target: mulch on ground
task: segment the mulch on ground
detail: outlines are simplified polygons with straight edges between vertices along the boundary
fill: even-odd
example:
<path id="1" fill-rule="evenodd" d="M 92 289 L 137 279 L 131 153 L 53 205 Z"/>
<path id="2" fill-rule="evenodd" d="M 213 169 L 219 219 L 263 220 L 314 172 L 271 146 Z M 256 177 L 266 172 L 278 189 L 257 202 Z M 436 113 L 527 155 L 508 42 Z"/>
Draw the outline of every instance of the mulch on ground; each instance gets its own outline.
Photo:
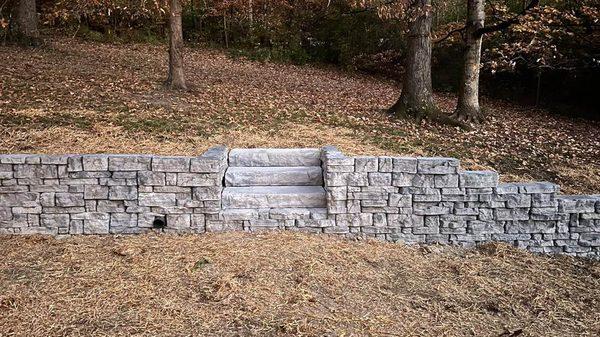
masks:
<path id="1" fill-rule="evenodd" d="M 600 332 L 600 263 L 567 257 L 540 256 L 501 244 L 490 244 L 474 249 L 435 246 L 421 247 L 367 240 L 356 241 L 334 237 L 286 232 L 255 234 L 237 232 L 201 235 L 149 235 L 118 237 L 73 237 L 62 239 L 35 237 L 0 237 L 0 336 L 387 336 L 597 336 Z"/>

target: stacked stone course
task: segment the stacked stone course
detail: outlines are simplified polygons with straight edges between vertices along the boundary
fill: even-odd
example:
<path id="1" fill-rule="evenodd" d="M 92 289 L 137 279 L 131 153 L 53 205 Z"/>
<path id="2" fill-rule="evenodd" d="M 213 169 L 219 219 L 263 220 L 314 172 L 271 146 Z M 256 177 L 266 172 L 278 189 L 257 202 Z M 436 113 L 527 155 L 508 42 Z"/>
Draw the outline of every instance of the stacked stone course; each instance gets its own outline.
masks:
<path id="1" fill-rule="evenodd" d="M 237 150 L 227 177 L 229 153 L 225 147 L 216 147 L 197 157 L 173 157 L 136 155 L 0 155 L 0 234 L 102 234 L 139 233 L 155 230 L 156 219 L 166 222 L 164 231 L 201 233 L 206 231 L 282 229 L 378 238 L 395 242 L 453 244 L 471 246 L 491 241 L 503 241 L 534 252 L 555 253 L 600 258 L 600 195 L 571 196 L 559 194 L 558 186 L 551 183 L 498 183 L 498 173 L 491 171 L 462 171 L 456 158 L 373 157 L 369 156 L 349 157 L 332 147 L 324 147 L 316 159 L 309 155 L 314 149 L 293 152 L 303 156 L 288 158 L 286 152 L 267 150 L 246 168 L 238 162 L 244 155 L 243 150 Z M 286 169 L 284 162 L 295 164 Z M 256 186 L 252 184 L 273 184 L 269 186 Z M 225 185 L 232 187 L 224 194 Z"/>

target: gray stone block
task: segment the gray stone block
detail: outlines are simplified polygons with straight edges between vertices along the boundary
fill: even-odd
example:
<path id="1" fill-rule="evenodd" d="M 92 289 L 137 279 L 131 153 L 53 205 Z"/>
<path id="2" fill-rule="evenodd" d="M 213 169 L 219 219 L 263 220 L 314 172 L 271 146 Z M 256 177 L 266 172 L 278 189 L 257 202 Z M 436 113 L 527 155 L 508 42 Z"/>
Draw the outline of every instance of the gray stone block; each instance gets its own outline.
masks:
<path id="1" fill-rule="evenodd" d="M 519 193 L 525 193 L 529 194 L 534 193 L 559 193 L 559 186 L 555 184 L 547 182 L 535 182 L 533 183 L 515 183 L 519 188 Z"/>
<path id="2" fill-rule="evenodd" d="M 109 171 L 147 171 L 151 170 L 151 161 L 152 157 L 144 155 L 110 155 L 109 158 Z"/>
<path id="3" fill-rule="evenodd" d="M 84 155 L 82 158 L 83 170 L 88 171 L 107 171 L 109 167 L 108 162 L 108 155 Z"/>
<path id="4" fill-rule="evenodd" d="M 84 190 L 84 199 L 108 199 L 108 193 L 109 189 L 107 186 L 91 185 L 85 185 Z"/>
<path id="5" fill-rule="evenodd" d="M 379 157 L 378 160 L 379 168 L 378 166 L 378 171 L 381 172 L 388 173 L 393 171 L 393 158 L 391 157 Z"/>
<path id="6" fill-rule="evenodd" d="M 321 162 L 320 158 L 321 150 L 314 148 L 306 148 L 302 149 L 232 149 L 229 153 L 229 166 L 285 166 L 289 167 L 298 166 L 320 166 Z"/>
<path id="7" fill-rule="evenodd" d="M 14 177 L 18 179 L 21 178 L 57 178 L 58 176 L 57 165 L 34 165 L 24 164 L 22 165 L 15 165 Z"/>
<path id="8" fill-rule="evenodd" d="M 417 158 L 417 172 L 421 174 L 456 174 L 459 166 L 459 161 L 454 158 L 423 157 Z"/>
<path id="9" fill-rule="evenodd" d="M 278 187 L 228 187 L 224 189 L 222 195 L 224 208 L 252 208 L 263 207 L 278 208 L 301 207 L 325 207 L 326 203 L 326 194 L 324 188 L 317 186 L 282 186 Z"/>
<path id="10" fill-rule="evenodd" d="M 39 194 L 35 193 L 20 192 L 18 193 L 0 193 L 0 206 L 5 207 L 19 206 L 22 207 L 35 207 L 39 205 Z"/>
<path id="11" fill-rule="evenodd" d="M 190 157 L 160 157 L 156 156 L 152 158 L 152 171 L 163 172 L 190 172 Z"/>
<path id="12" fill-rule="evenodd" d="M 176 197 L 175 193 L 139 193 L 139 197 L 138 202 L 140 206 L 176 206 Z"/>
<path id="13" fill-rule="evenodd" d="M 162 186 L 166 185 L 166 176 L 164 172 L 143 171 L 139 171 L 137 175 L 138 183 L 140 185 L 158 186 Z"/>
<path id="14" fill-rule="evenodd" d="M 138 193 L 137 186 L 109 186 L 109 200 L 134 200 L 138 198 Z"/>
<path id="15" fill-rule="evenodd" d="M 114 213 L 110 215 L 110 225 L 111 229 L 114 227 L 137 227 L 138 223 L 138 218 L 137 214 L 129 213 Z"/>
<path id="16" fill-rule="evenodd" d="M 600 201 L 600 197 L 594 196 L 558 196 L 559 210 L 562 213 L 595 213 L 595 206 L 598 201 Z"/>
<path id="17" fill-rule="evenodd" d="M 355 172 L 377 172 L 378 170 L 378 159 L 377 157 L 365 156 L 361 156 L 359 157 L 355 157 L 354 160 L 355 168 Z"/>
<path id="18" fill-rule="evenodd" d="M 492 188 L 498 186 L 498 174 L 493 171 L 464 171 L 459 173 L 460 179 L 460 188 Z"/>
<path id="19" fill-rule="evenodd" d="M 393 172 L 404 173 L 417 173 L 417 158 L 405 157 L 395 157 L 392 159 L 393 165 Z"/>
<path id="20" fill-rule="evenodd" d="M 199 173 L 178 173 L 177 178 L 177 186 L 186 186 L 191 187 L 200 186 L 198 187 L 205 186 L 220 186 L 221 182 L 217 180 L 215 176 L 211 174 Z"/>
<path id="21" fill-rule="evenodd" d="M 234 187 L 253 186 L 302 186 L 323 185 L 322 167 L 318 166 L 306 166 L 304 167 L 231 167 L 227 169 L 225 176 L 225 185 Z"/>
<path id="22" fill-rule="evenodd" d="M 55 194 L 55 202 L 56 206 L 61 207 L 70 207 L 85 206 L 84 195 L 81 193 L 64 193 L 60 192 Z"/>
<path id="23" fill-rule="evenodd" d="M 390 186 L 392 182 L 392 174 L 390 173 L 385 173 L 371 172 L 369 173 L 368 174 L 368 182 L 370 186 Z"/>

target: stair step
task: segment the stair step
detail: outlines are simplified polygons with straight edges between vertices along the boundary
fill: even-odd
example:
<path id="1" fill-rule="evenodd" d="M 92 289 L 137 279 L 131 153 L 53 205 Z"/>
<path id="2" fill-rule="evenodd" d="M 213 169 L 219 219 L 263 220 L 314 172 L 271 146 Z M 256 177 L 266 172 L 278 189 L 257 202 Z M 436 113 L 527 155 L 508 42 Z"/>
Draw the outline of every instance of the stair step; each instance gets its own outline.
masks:
<path id="1" fill-rule="evenodd" d="M 224 188 L 222 195 L 223 208 L 290 208 L 299 207 L 322 208 L 326 207 L 326 194 L 324 188 L 320 186 L 263 186 L 259 187 L 228 187 Z"/>
<path id="2" fill-rule="evenodd" d="M 312 186 L 316 185 L 319 186 L 323 185 L 322 167 L 318 166 L 305 166 L 301 167 L 231 167 L 227 169 L 225 176 L 225 186 L 235 186 L 239 187 L 248 186 Z"/>
<path id="3" fill-rule="evenodd" d="M 267 166 L 283 166 L 287 167 L 306 166 L 320 166 L 321 162 L 320 158 L 321 150 L 317 148 L 280 149 L 262 149 L 232 149 L 229 154 L 229 166 L 263 167 Z"/>

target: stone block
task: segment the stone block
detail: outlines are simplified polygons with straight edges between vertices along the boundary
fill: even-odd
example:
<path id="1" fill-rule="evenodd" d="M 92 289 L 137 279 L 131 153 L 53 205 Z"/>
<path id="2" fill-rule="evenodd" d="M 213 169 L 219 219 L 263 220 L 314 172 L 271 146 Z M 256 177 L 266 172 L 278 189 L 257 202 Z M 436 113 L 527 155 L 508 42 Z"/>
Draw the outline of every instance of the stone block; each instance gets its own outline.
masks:
<path id="1" fill-rule="evenodd" d="M 385 173 L 371 172 L 369 173 L 368 174 L 368 182 L 370 186 L 390 186 L 392 182 L 392 174 L 390 173 Z"/>
<path id="2" fill-rule="evenodd" d="M 24 207 L 35 207 L 39 205 L 39 194 L 36 193 L 18 192 L 16 193 L 0 193 L 0 206 L 5 207 L 11 207 L 15 206 Z"/>
<path id="3" fill-rule="evenodd" d="M 134 200 L 138 198 L 138 193 L 137 186 L 109 186 L 109 200 Z"/>
<path id="4" fill-rule="evenodd" d="M 421 174 L 456 174 L 459 166 L 459 162 L 457 159 L 453 158 L 427 157 L 421 157 L 417 159 L 417 172 Z"/>
<path id="5" fill-rule="evenodd" d="M 492 188 L 497 186 L 498 182 L 498 174 L 493 171 L 464 171 L 459 173 L 460 179 L 460 188 Z"/>
<path id="6" fill-rule="evenodd" d="M 232 149 L 229 153 L 229 166 L 253 167 L 254 166 L 284 166 L 288 167 L 307 166 L 320 166 L 321 162 L 320 158 L 321 150 L 314 148 L 304 148 L 300 149 Z"/>
<path id="7" fill-rule="evenodd" d="M 137 227 L 138 222 L 138 218 L 137 214 L 131 213 L 114 213 L 110 215 L 110 225 L 111 229 L 114 227 Z"/>
<path id="8" fill-rule="evenodd" d="M 161 172 L 190 172 L 190 157 L 160 157 L 156 156 L 152 158 L 152 171 Z"/>
<path id="9" fill-rule="evenodd" d="M 355 172 L 377 172 L 378 170 L 378 158 L 376 157 L 365 156 L 361 156 L 359 157 L 355 157 L 354 160 L 355 168 Z"/>
<path id="10" fill-rule="evenodd" d="M 518 187 L 520 193 L 532 194 L 533 193 L 559 193 L 559 186 L 555 184 L 547 182 L 534 182 L 532 183 L 515 183 Z"/>
<path id="11" fill-rule="evenodd" d="M 162 186 L 166 185 L 166 176 L 164 172 L 144 171 L 139 171 L 137 175 L 137 180 L 139 185 L 158 186 Z"/>
<path id="12" fill-rule="evenodd" d="M 139 193 L 139 197 L 138 202 L 140 206 L 176 206 L 176 197 L 175 193 Z"/>
<path id="13" fill-rule="evenodd" d="M 595 213 L 595 206 L 598 201 L 600 201 L 600 196 L 580 196 L 558 196 L 559 208 L 560 213 Z"/>
<path id="14" fill-rule="evenodd" d="M 378 160 L 378 170 L 379 172 L 388 173 L 393 171 L 393 158 L 391 157 L 379 157 Z"/>
<path id="15" fill-rule="evenodd" d="M 84 185 L 84 199 L 108 199 L 108 195 L 109 189 L 107 186 L 91 185 Z"/>
<path id="16" fill-rule="evenodd" d="M 413 173 L 411 174 L 417 173 L 417 158 L 405 157 L 394 157 L 396 158 L 392 158 L 393 166 L 392 172 L 405 173 Z"/>
<path id="17" fill-rule="evenodd" d="M 434 178 L 434 184 L 436 188 L 458 188 L 459 186 L 459 175 L 455 174 L 446 174 L 444 175 L 435 175 Z"/>
<path id="18" fill-rule="evenodd" d="M 72 207 L 85 206 L 84 195 L 81 193 L 64 193 L 60 192 L 55 194 L 55 202 L 56 206 L 61 207 Z"/>
<path id="19" fill-rule="evenodd" d="M 167 227 L 170 228 L 181 229 L 190 228 L 191 226 L 191 215 L 189 214 L 168 214 L 167 217 Z"/>
<path id="20" fill-rule="evenodd" d="M 194 187 L 193 190 L 193 198 L 197 200 L 220 200 L 221 198 L 222 187 L 218 186 L 214 186 L 212 187 Z"/>
<path id="21" fill-rule="evenodd" d="M 83 171 L 107 171 L 109 167 L 108 159 L 108 155 L 85 155 L 82 157 Z"/>
<path id="22" fill-rule="evenodd" d="M 109 161 L 109 171 L 151 171 L 151 163 L 152 157 L 143 155 L 112 155 L 108 157 Z"/>
<path id="23" fill-rule="evenodd" d="M 68 228 L 70 223 L 70 218 L 69 214 L 40 214 L 40 226 L 51 228 L 58 227 Z"/>
<path id="24" fill-rule="evenodd" d="M 178 173 L 177 178 L 177 186 L 186 186 L 190 187 L 199 186 L 221 186 L 221 182 L 217 180 L 215 176 L 211 174 L 199 173 Z"/>
<path id="25" fill-rule="evenodd" d="M 54 178 L 58 178 L 58 173 L 56 165 L 35 165 L 24 164 L 20 165 L 15 165 L 14 177 L 18 179 L 23 178 L 39 178 L 43 179 Z"/>

